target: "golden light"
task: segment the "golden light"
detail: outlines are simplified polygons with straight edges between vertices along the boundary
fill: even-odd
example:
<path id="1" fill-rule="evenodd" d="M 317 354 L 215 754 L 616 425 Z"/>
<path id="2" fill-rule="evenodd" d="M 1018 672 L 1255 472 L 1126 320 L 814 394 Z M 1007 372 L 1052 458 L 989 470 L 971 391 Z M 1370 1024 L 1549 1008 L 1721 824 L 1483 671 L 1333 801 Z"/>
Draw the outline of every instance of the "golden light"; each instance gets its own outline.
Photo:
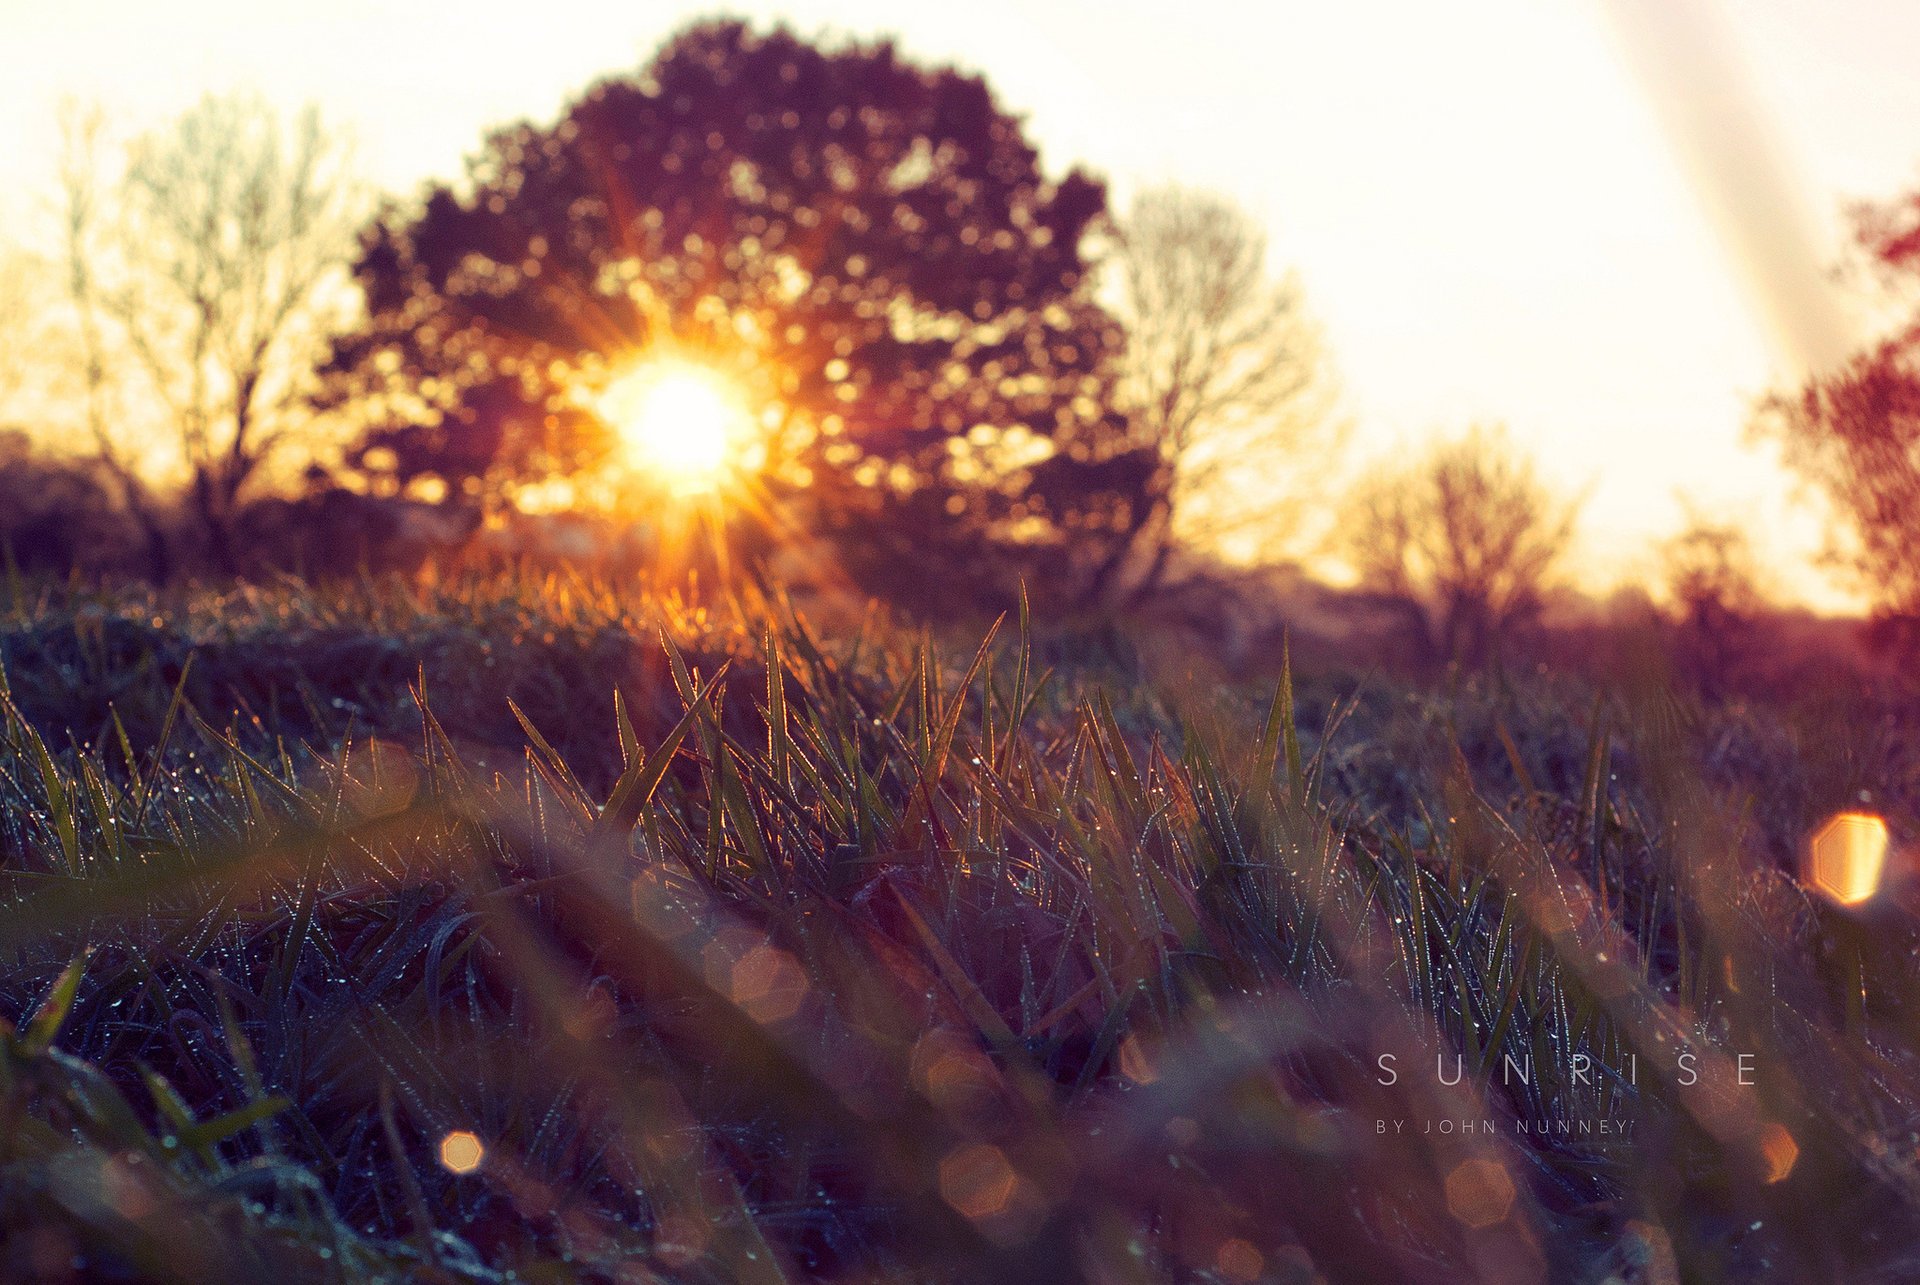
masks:
<path id="1" fill-rule="evenodd" d="M 1118 1068 L 1124 1077 L 1136 1084 L 1149 1084 L 1158 1079 L 1157 1060 L 1151 1051 L 1143 1045 L 1137 1036 L 1129 1035 L 1122 1042 L 1118 1050 L 1117 1059 Z"/>
<path id="2" fill-rule="evenodd" d="M 1843 812 L 1832 817 L 1816 831 L 1809 845 L 1806 879 L 1818 892 L 1843 905 L 1855 905 L 1871 899 L 1879 890 L 1889 845 L 1889 833 L 1883 818 L 1869 813 Z"/>
<path id="3" fill-rule="evenodd" d="M 596 412 L 617 431 L 637 467 L 663 475 L 678 491 L 700 492 L 714 488 L 734 462 L 754 421 L 743 394 L 723 375 L 714 369 L 680 358 L 661 358 L 644 363 L 613 381 L 596 401 Z"/>
<path id="4" fill-rule="evenodd" d="M 439 1151 L 441 1165 L 451 1172 L 462 1175 L 471 1173 L 478 1169 L 484 1156 L 485 1147 L 473 1132 L 461 1130 L 448 1133 L 441 1141 Z"/>
<path id="5" fill-rule="evenodd" d="M 1769 1123 L 1761 1135 L 1761 1153 L 1766 1166 L 1765 1183 L 1774 1184 L 1784 1180 L 1792 1171 L 1799 1156 L 1799 1148 L 1791 1133 L 1778 1123 Z"/>

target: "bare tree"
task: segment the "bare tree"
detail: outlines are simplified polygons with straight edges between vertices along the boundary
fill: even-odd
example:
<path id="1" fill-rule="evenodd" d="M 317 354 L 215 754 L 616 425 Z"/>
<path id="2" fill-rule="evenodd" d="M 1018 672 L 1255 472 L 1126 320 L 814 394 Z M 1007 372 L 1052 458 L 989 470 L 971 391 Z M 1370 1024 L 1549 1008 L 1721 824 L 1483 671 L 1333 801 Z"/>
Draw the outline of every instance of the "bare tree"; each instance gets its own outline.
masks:
<path id="1" fill-rule="evenodd" d="M 1283 479 L 1318 474 L 1325 460 L 1308 458 L 1338 446 L 1318 332 L 1307 316 L 1297 281 L 1269 275 L 1265 236 L 1251 217 L 1223 197 L 1167 186 L 1137 196 L 1118 234 L 1119 311 L 1127 330 L 1127 359 L 1121 394 L 1135 450 L 1153 467 L 1148 503 L 1133 512 L 1131 536 L 1102 579 L 1130 583 L 1133 596 L 1158 588 L 1177 541 L 1215 542 L 1236 536 L 1268 539 L 1292 533 L 1297 495 Z"/>
<path id="2" fill-rule="evenodd" d="M 75 372 L 79 376 L 84 433 L 101 470 L 111 482 L 120 503 L 141 530 L 149 579 L 161 584 L 171 577 L 174 557 L 160 505 L 149 482 L 129 460 L 131 445 L 124 442 L 126 418 L 118 397 L 126 381 L 114 377 L 103 319 L 99 276 L 108 252 L 100 243 L 107 194 L 102 172 L 106 119 L 100 108 L 68 101 L 61 111 L 62 146 L 60 159 L 62 259 L 67 297 L 73 309 Z"/>
<path id="3" fill-rule="evenodd" d="M 1478 663 L 1497 659 L 1504 641 L 1538 614 L 1572 538 L 1580 502 L 1557 500 L 1501 429 L 1477 427 L 1457 438 L 1440 442 L 1409 466 L 1377 470 L 1355 490 L 1339 540 L 1363 586 L 1402 601 L 1427 655 Z"/>
<path id="4" fill-rule="evenodd" d="M 156 550 L 163 546 L 146 471 L 163 452 L 185 469 L 188 506 L 217 566 L 234 568 L 233 522 L 244 491 L 288 434 L 303 421 L 303 386 L 313 359 L 350 295 L 343 275 L 359 210 L 344 151 L 310 108 L 288 125 L 255 97 L 208 97 L 169 125 L 135 140 L 118 172 L 104 159 L 100 117 L 69 112 L 63 180 L 68 289 L 75 308 L 86 381 L 88 434 Z M 138 405 L 161 414 L 129 414 Z"/>
<path id="5" fill-rule="evenodd" d="M 1759 565 L 1748 534 L 1737 525 L 1713 521 L 1690 506 L 1685 527 L 1659 547 L 1660 564 L 1676 658 L 1704 686 L 1712 690 L 1744 659 L 1743 642 L 1748 638 L 1753 619 L 1766 605 Z"/>

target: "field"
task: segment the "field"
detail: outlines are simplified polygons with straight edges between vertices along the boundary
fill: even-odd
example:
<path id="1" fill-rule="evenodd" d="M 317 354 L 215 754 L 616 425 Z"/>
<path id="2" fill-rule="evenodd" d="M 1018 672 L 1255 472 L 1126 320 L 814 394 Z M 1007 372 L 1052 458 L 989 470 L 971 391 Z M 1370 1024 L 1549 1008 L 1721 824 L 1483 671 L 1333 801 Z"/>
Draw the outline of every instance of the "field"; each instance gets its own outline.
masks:
<path id="1" fill-rule="evenodd" d="M 1913 693 L 1836 677 L 1772 697 L 1694 696 L 1645 671 L 1612 683 L 1532 669 L 1416 680 L 1333 668 L 1226 675 L 1164 638 L 1052 633 L 1016 614 L 970 635 L 937 637 L 884 619 L 819 632 L 785 603 L 625 594 L 581 578 L 496 575 L 425 587 L 393 581 L 142 593 L 14 582 L 0 599 L 0 1016 L 0 1235 L 9 1279 L 1340 1281 L 1913 1280 L 1920 1272 L 1920 1023 L 1910 894 L 1900 878 L 1867 907 L 1836 907 L 1797 880 L 1805 839 L 1833 811 L 1871 810 L 1907 841 L 1920 815 Z"/>

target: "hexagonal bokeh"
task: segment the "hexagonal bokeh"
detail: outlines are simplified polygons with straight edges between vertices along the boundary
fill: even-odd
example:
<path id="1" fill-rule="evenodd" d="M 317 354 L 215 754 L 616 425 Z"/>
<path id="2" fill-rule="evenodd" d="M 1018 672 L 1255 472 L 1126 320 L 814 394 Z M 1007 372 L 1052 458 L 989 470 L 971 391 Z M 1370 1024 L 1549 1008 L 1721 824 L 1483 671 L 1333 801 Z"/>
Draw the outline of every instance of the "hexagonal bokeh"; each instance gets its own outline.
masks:
<path id="1" fill-rule="evenodd" d="M 485 1149 L 478 1136 L 469 1131 L 459 1130 L 446 1134 L 440 1144 L 440 1161 L 445 1168 L 456 1174 L 468 1174 L 478 1169 L 484 1157 Z"/>
<path id="2" fill-rule="evenodd" d="M 1844 812 L 1831 817 L 1814 833 L 1808 849 L 1804 881 L 1823 895 L 1843 905 L 1855 905 L 1871 899 L 1880 888 L 1890 837 L 1884 820 L 1869 813 Z"/>
<path id="3" fill-rule="evenodd" d="M 1487 1158 L 1473 1158 L 1460 1163 L 1445 1179 L 1444 1188 L 1449 1212 L 1464 1225 L 1477 1230 L 1492 1226 L 1507 1218 L 1517 1196 L 1510 1174 L 1500 1162 Z"/>
<path id="4" fill-rule="evenodd" d="M 972 1144 L 957 1148 L 941 1160 L 939 1168 L 940 1192 L 947 1202 L 969 1219 L 978 1222 L 1006 1211 L 1016 1195 L 1020 1178 L 1000 1148 L 985 1144 Z"/>

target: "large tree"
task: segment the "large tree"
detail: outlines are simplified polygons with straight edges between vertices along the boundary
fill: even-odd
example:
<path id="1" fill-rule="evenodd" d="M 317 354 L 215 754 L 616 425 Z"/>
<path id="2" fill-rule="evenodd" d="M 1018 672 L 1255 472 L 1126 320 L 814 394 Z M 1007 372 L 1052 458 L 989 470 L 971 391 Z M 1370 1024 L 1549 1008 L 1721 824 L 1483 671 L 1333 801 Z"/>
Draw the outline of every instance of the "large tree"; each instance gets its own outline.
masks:
<path id="1" fill-rule="evenodd" d="M 599 82 L 549 124 L 518 123 L 491 136 L 461 183 L 432 186 L 417 202 L 387 210 L 366 235 L 356 271 L 371 308 L 366 330 L 337 345 L 330 372 L 333 400 L 357 404 L 372 422 L 381 482 L 400 490 L 425 478 L 469 494 L 583 465 L 608 444 L 589 412 L 592 390 L 651 352 L 693 353 L 748 388 L 766 434 L 764 480 L 871 568 L 983 570 L 1014 550 L 1084 563 L 1084 546 L 1128 525 L 1131 477 L 1108 466 L 1121 434 L 1109 395 L 1118 329 L 1094 301 L 1082 245 L 1106 214 L 1103 185 L 1078 171 L 1049 179 L 1021 128 L 975 75 L 909 63 L 888 42 L 820 47 L 788 32 L 717 20 L 685 29 L 639 72 Z"/>

